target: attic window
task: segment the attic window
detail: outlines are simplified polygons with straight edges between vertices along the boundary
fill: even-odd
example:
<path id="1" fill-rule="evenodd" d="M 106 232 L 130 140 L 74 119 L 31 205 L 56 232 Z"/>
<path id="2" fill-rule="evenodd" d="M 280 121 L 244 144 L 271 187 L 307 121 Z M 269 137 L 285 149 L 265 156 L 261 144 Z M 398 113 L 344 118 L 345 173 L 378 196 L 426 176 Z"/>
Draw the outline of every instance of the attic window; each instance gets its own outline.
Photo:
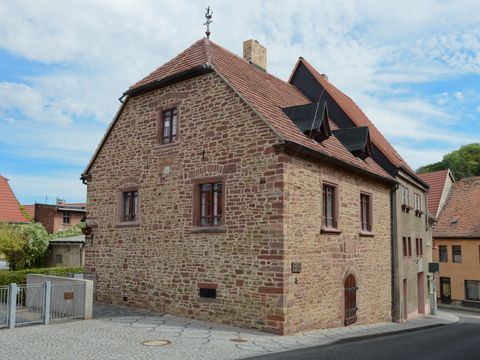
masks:
<path id="1" fill-rule="evenodd" d="M 360 158 L 364 160 L 371 156 L 372 156 L 372 147 L 369 133 L 369 129 L 366 125 L 365 127 L 360 127 L 346 128 L 338 130 L 334 130 L 332 133 L 342 144 L 346 148 L 355 156 Z"/>
<path id="2" fill-rule="evenodd" d="M 320 142 L 332 135 L 329 124 L 328 108 L 327 107 L 326 101 L 319 102 L 285 108 L 282 109 L 284 112 L 303 133 L 308 137 L 318 142 Z"/>

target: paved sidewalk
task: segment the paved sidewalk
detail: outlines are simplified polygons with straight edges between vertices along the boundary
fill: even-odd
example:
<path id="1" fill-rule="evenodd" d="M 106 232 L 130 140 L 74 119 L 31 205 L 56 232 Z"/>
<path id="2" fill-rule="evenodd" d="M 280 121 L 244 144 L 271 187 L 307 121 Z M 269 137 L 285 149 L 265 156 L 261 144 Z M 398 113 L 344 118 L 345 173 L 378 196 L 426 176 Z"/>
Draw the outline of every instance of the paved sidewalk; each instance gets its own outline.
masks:
<path id="1" fill-rule="evenodd" d="M 370 336 L 450 323 L 458 321 L 458 316 L 439 311 L 437 316 L 429 316 L 402 324 L 386 323 L 345 327 L 341 328 L 312 331 L 290 336 L 276 336 L 256 331 L 166 315 L 153 314 L 145 311 L 138 311 L 116 306 L 96 304 L 95 309 L 96 319 L 85 321 L 76 321 L 52 324 L 47 326 L 40 325 L 0 331 L 0 349 L 1 359 L 126 359 L 186 359 L 190 360 L 237 359 L 301 348 L 309 346 L 324 345 L 361 336 Z M 145 345 L 152 340 L 151 346 Z"/>

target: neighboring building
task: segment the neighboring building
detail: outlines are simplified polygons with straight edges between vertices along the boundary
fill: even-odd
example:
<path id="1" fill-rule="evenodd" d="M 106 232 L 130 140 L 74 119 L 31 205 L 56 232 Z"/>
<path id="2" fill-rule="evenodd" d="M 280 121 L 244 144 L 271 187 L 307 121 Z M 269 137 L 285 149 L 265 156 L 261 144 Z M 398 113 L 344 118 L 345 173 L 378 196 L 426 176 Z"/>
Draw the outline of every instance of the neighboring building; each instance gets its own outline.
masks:
<path id="1" fill-rule="evenodd" d="M 84 262 L 84 255 L 85 235 L 80 235 L 78 236 L 74 236 L 62 238 L 58 238 L 49 240 L 48 257 L 47 263 L 49 267 L 61 266 L 66 267 L 70 267 L 83 266 Z"/>
<path id="2" fill-rule="evenodd" d="M 204 38 L 133 86 L 125 93 L 121 107 L 82 177 L 87 184 L 87 234 L 85 260 L 87 271 L 96 272 L 96 295 L 98 300 L 261 329 L 266 331 L 283 334 L 324 327 L 334 327 L 352 323 L 367 324 L 391 319 L 391 240 L 390 194 L 396 182 L 371 156 L 369 128 L 339 129 L 327 101 L 312 102 L 295 87 L 265 72 L 265 49 L 253 40 L 244 43 L 245 60 Z"/>
<path id="3" fill-rule="evenodd" d="M 34 216 L 34 220 L 42 224 L 50 234 L 57 232 L 57 231 L 69 229 L 84 221 L 86 216 L 86 203 L 68 204 L 60 200 L 56 205 L 35 203 L 35 205 L 26 205 L 27 211 L 30 212 L 32 211 L 30 207 L 34 206 L 33 214 Z"/>
<path id="4" fill-rule="evenodd" d="M 9 184 L 9 179 L 6 178 L 0 175 L 0 222 L 15 223 L 29 223 L 30 221 L 25 215 L 22 211 L 21 206 Z"/>
<path id="5" fill-rule="evenodd" d="M 392 317 L 394 321 L 402 321 L 416 318 L 421 314 L 428 314 L 430 310 L 430 296 L 433 274 L 428 274 L 428 263 L 432 261 L 432 254 L 431 221 L 426 210 L 428 186 L 410 167 L 401 157 L 352 99 L 343 93 L 330 82 L 325 74 L 320 74 L 304 59 L 300 57 L 289 79 L 289 83 L 295 86 L 312 102 L 325 100 L 328 104 L 329 114 L 337 127 L 345 131 L 354 128 L 368 128 L 372 146 L 372 158 L 398 182 L 398 186 L 393 194 L 391 206 L 392 232 L 392 265 L 393 269 L 392 278 L 393 284 L 392 301 Z"/>
<path id="6" fill-rule="evenodd" d="M 480 181 L 480 177 L 473 177 L 463 179 L 453 183 L 444 205 L 439 214 L 433 235 L 435 244 L 434 261 L 439 262 L 439 270 L 437 286 L 440 303 L 453 303 L 468 306 L 480 307 Z"/>
<path id="7" fill-rule="evenodd" d="M 437 218 L 444 205 L 449 193 L 452 186 L 455 181 L 454 177 L 452 173 L 449 169 L 445 169 L 447 170 L 442 170 L 428 173 L 418 174 L 419 177 L 430 186 L 430 190 L 428 196 L 428 207 L 429 211 L 432 216 Z"/>

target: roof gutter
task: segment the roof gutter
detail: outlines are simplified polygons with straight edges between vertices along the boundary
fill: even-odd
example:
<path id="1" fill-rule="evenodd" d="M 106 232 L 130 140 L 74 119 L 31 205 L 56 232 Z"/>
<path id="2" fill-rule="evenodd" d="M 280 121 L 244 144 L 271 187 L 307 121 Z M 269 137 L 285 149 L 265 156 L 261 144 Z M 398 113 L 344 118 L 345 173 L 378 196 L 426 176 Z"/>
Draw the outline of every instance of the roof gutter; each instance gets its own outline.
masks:
<path id="1" fill-rule="evenodd" d="M 123 93 L 121 99 L 125 96 L 134 96 L 138 95 L 161 88 L 175 83 L 193 78 L 202 75 L 213 72 L 213 68 L 207 64 L 203 64 L 182 72 L 165 77 L 159 80 L 156 80 L 137 87 L 131 88 Z"/>
<path id="2" fill-rule="evenodd" d="M 398 182 L 392 178 L 384 177 L 363 169 L 351 164 L 332 157 L 309 148 L 292 141 L 285 140 L 285 145 L 292 150 L 296 154 L 301 154 L 315 158 L 315 159 L 322 160 L 331 164 L 339 166 L 369 177 L 389 184 L 397 184 Z"/>

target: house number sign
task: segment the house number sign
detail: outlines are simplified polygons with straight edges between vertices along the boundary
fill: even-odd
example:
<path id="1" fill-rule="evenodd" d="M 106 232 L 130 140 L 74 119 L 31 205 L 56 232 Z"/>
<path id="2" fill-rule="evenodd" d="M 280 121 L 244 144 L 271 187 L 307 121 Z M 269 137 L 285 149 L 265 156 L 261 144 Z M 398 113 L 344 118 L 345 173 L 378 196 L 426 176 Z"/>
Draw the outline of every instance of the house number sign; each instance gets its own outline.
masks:
<path id="1" fill-rule="evenodd" d="M 73 300 L 74 298 L 74 292 L 64 292 L 64 300 Z"/>

